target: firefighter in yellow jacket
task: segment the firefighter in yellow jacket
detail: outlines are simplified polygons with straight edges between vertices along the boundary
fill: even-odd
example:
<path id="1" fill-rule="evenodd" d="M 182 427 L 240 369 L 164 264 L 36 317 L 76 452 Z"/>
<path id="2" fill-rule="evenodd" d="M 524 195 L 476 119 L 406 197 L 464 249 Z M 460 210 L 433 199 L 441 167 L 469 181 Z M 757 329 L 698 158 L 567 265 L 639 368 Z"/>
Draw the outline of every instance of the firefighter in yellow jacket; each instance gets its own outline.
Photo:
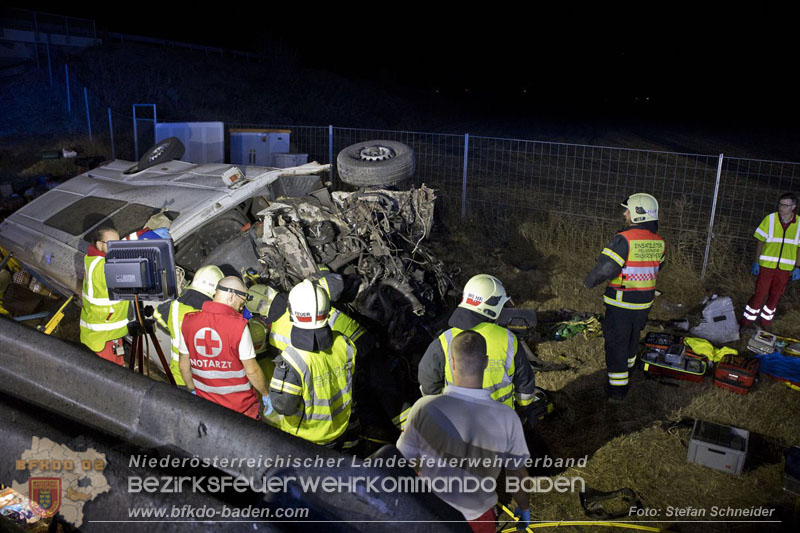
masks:
<path id="1" fill-rule="evenodd" d="M 110 300 L 104 271 L 106 254 L 108 250 L 107 242 L 121 240 L 117 230 L 109 226 L 102 226 L 94 231 L 88 253 L 85 258 L 85 272 L 82 293 L 82 308 L 80 318 L 80 341 L 101 357 L 124 367 L 124 351 L 122 339 L 127 333 L 129 302 Z"/>
<path id="2" fill-rule="evenodd" d="M 535 400 L 535 380 L 532 368 L 523 350 L 518 348 L 518 338 L 511 331 L 495 323 L 504 305 L 510 300 L 502 283 L 496 277 L 485 274 L 474 275 L 465 285 L 461 302 L 448 319 L 449 328 L 430 343 L 418 366 L 418 378 L 423 395 L 441 394 L 446 386 L 453 385 L 453 371 L 450 350 L 453 339 L 463 330 L 477 331 L 486 341 L 489 362 L 484 374 L 483 388 L 490 393 L 492 399 L 518 411 L 522 419 L 527 419 Z M 400 427 L 404 427 L 408 412 L 402 412 L 398 421 Z"/>
<path id="3" fill-rule="evenodd" d="M 653 196 L 643 193 L 632 194 L 623 204 L 625 220 L 630 227 L 619 232 L 602 251 L 594 267 L 584 280 L 585 287 L 592 288 L 609 279 L 604 295 L 605 315 L 602 323 L 605 342 L 605 353 L 608 376 L 606 392 L 611 401 L 623 401 L 629 389 L 629 369 L 634 367 L 641 330 L 645 326 L 655 295 L 656 279 L 665 259 L 665 243 L 658 233 L 658 202 Z"/>
<path id="4" fill-rule="evenodd" d="M 221 270 L 216 265 L 208 265 L 199 268 L 187 289 L 179 298 L 160 304 L 155 310 L 153 315 L 159 325 L 169 332 L 171 340 L 171 353 L 170 370 L 178 386 L 186 386 L 180 373 L 179 362 L 179 353 L 181 329 L 185 315 L 190 312 L 200 311 L 204 303 L 213 300 L 217 285 L 224 276 Z"/>
<path id="5" fill-rule="evenodd" d="M 353 379 L 356 361 L 356 348 L 350 339 L 336 331 L 332 331 L 328 324 L 330 304 L 327 294 L 323 289 L 309 280 L 305 280 L 291 290 L 288 297 L 288 307 L 292 326 L 288 344 L 275 362 L 275 370 L 269 386 L 269 400 L 275 411 L 281 415 L 280 428 L 284 431 L 320 445 L 340 449 L 350 449 L 358 443 L 359 424 L 353 409 Z"/>

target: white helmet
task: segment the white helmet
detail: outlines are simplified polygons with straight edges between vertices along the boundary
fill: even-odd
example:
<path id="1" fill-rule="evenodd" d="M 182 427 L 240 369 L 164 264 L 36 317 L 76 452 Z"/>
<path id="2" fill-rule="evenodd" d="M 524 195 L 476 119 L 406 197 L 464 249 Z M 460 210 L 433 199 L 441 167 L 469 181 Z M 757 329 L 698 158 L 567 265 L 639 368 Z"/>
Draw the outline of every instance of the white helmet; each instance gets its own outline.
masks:
<path id="1" fill-rule="evenodd" d="M 483 315 L 493 320 L 497 319 L 505 303 L 510 300 L 501 282 L 493 276 L 485 274 L 479 274 L 471 278 L 466 284 L 463 291 L 462 300 L 459 307 L 474 311 Z"/>
<path id="2" fill-rule="evenodd" d="M 245 303 L 246 307 L 251 313 L 264 316 L 268 314 L 271 304 L 278 292 L 270 286 L 265 284 L 255 284 L 246 291 L 253 298 Z"/>
<path id="3" fill-rule="evenodd" d="M 627 209 L 630 213 L 631 222 L 635 224 L 638 223 L 658 220 L 658 210 L 659 208 L 657 200 L 652 195 L 644 193 L 637 193 L 630 196 L 621 205 Z"/>
<path id="4" fill-rule="evenodd" d="M 207 265 L 198 269 L 193 279 L 188 288 L 199 292 L 213 299 L 216 290 L 217 284 L 224 276 L 221 270 L 216 265 Z"/>
<path id="5" fill-rule="evenodd" d="M 324 289 L 316 285 L 309 280 L 303 280 L 290 291 L 288 298 L 288 306 L 291 320 L 294 326 L 303 329 L 316 329 L 324 327 L 327 323 L 330 310 L 330 301 Z"/>

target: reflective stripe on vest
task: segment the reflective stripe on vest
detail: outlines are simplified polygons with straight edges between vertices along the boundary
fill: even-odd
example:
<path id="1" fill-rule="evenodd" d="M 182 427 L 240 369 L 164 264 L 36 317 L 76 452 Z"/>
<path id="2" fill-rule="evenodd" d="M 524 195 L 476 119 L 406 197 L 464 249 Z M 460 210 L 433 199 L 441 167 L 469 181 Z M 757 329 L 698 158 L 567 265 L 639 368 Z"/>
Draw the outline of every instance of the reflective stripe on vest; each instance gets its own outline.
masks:
<path id="1" fill-rule="evenodd" d="M 393 425 L 398 429 L 402 431 L 405 429 L 411 409 L 411 407 L 408 407 L 395 417 L 392 420 Z"/>
<path id="2" fill-rule="evenodd" d="M 754 234 L 756 238 L 763 241 L 764 245 L 758 262 L 761 267 L 785 270 L 793 270 L 796 264 L 798 247 L 800 243 L 800 222 L 795 214 L 794 221 L 784 231 L 778 213 L 772 213 L 764 218 Z"/>
<path id="3" fill-rule="evenodd" d="M 239 392 L 246 392 L 250 390 L 250 386 L 249 382 L 246 384 L 227 386 L 210 386 L 198 381 L 194 381 L 195 388 L 201 391 L 219 395 L 226 395 Z M 193 375 L 195 374 L 194 368 L 192 371 Z"/>
<path id="4" fill-rule="evenodd" d="M 664 251 L 664 242 L 659 236 L 647 230 L 635 229 L 629 229 L 621 233 L 628 243 L 628 255 L 619 275 L 610 281 L 608 286 L 617 290 L 625 292 L 630 291 L 649 291 L 655 289 L 658 270 Z"/>
<path id="5" fill-rule="evenodd" d="M 625 302 L 623 299 L 623 291 L 617 291 L 617 296 L 615 300 L 605 295 L 603 296 L 604 303 L 618 307 L 634 310 L 638 310 L 649 309 L 652 305 L 652 301 L 644 303 L 635 303 Z"/>
<path id="6" fill-rule="evenodd" d="M 291 343 L 290 339 L 291 329 L 292 326 L 288 310 L 271 324 L 268 340 L 269 344 L 283 352 Z"/>
<path id="7" fill-rule="evenodd" d="M 160 326 L 167 330 L 169 330 L 169 328 L 168 324 L 158 310 L 158 308 L 154 308 L 153 315 L 157 322 Z"/>
<path id="8" fill-rule="evenodd" d="M 121 302 L 112 300 L 107 297 L 107 287 L 95 287 L 94 283 L 84 284 L 84 289 L 82 293 L 82 298 L 93 305 L 100 306 L 112 306 Z M 104 257 L 98 256 L 94 256 L 86 269 L 86 276 L 83 281 L 92 280 L 98 267 L 102 269 L 105 262 Z M 95 297 L 96 292 L 106 292 L 106 297 Z M 96 290 L 101 288 L 101 291 Z"/>
<path id="9" fill-rule="evenodd" d="M 283 416 L 280 425 L 281 429 L 318 444 L 325 444 L 331 442 L 343 434 L 348 425 L 352 404 L 352 379 L 354 371 L 355 349 L 351 341 L 344 335 L 334 331 L 334 340 L 330 349 L 318 352 L 310 352 L 297 349 L 290 345 L 282 352 L 282 357 L 299 375 L 302 383 L 301 392 L 303 403 L 302 413 L 298 416 Z M 287 387 L 289 393 L 293 393 L 294 385 L 273 379 L 269 387 L 278 390 L 282 387 Z"/>
<path id="10" fill-rule="evenodd" d="M 80 315 L 80 341 L 95 352 L 102 351 L 108 341 L 118 339 L 126 335 L 127 331 L 129 302 L 109 299 L 104 270 L 105 259 L 101 256 L 85 256 L 85 273 L 82 288 L 83 303 Z"/>
<path id="11" fill-rule="evenodd" d="M 331 308 L 328 324 L 333 331 L 337 331 L 347 336 L 352 340 L 355 341 L 363 335 L 365 331 L 356 320 L 345 314 L 335 308 Z"/>
<path id="12" fill-rule="evenodd" d="M 654 294 L 659 267 L 664 256 L 665 248 L 664 242 L 659 235 L 645 229 L 631 228 L 620 233 L 626 240 L 628 244 L 628 251 L 627 258 L 620 264 L 620 256 L 607 248 L 602 253 L 609 257 L 622 267 L 618 276 L 610 281 L 607 287 L 607 291 L 611 290 L 615 296 L 604 295 L 604 302 L 609 305 L 634 310 L 649 309 L 652 305 L 652 299 L 648 302 L 629 302 L 625 295 L 637 292 L 650 292 Z"/>
<path id="13" fill-rule="evenodd" d="M 167 328 L 170 335 L 170 345 L 172 356 L 172 361 L 170 365 L 172 373 L 177 385 L 182 386 L 186 384 L 181 375 L 178 364 L 180 357 L 180 338 L 181 328 L 184 317 L 187 313 L 197 311 L 197 309 L 187 305 L 183 304 L 177 300 L 173 300 L 170 304 Z"/>
<path id="14" fill-rule="evenodd" d="M 243 414 L 258 400 L 257 395 L 248 378 L 242 362 L 239 358 L 239 348 L 242 336 L 249 333 L 245 319 L 223 304 L 211 301 L 203 303 L 202 312 L 187 312 L 183 318 L 181 329 L 189 354 L 191 373 L 199 396 Z"/>
<path id="15" fill-rule="evenodd" d="M 470 329 L 479 333 L 486 341 L 489 363 L 484 373 L 483 384 L 483 389 L 489 392 L 493 399 L 514 408 L 514 393 L 512 377 L 515 372 L 514 357 L 517 347 L 516 337 L 507 329 L 490 322 L 484 322 Z M 446 362 L 445 369 L 445 386 L 453 384 L 453 362 L 450 356 L 450 349 L 453 338 L 464 330 L 457 328 L 449 328 L 439 338 Z"/>

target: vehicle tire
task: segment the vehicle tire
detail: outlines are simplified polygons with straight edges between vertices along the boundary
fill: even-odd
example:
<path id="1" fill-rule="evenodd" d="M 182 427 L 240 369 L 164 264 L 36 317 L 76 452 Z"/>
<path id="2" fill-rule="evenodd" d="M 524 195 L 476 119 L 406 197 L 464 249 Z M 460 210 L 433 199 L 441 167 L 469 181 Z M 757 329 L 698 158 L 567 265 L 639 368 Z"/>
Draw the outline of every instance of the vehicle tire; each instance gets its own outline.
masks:
<path id="1" fill-rule="evenodd" d="M 415 158 L 413 149 L 400 142 L 385 140 L 372 140 L 348 146 L 339 153 L 337 159 L 337 168 L 339 176 L 344 183 L 356 186 L 387 186 L 394 185 L 408 179 L 415 173 Z"/>
<path id="2" fill-rule="evenodd" d="M 175 137 L 170 137 L 161 141 L 145 152 L 134 167 L 125 172 L 128 173 L 135 173 L 160 164 L 176 159 L 180 159 L 185 151 L 185 147 L 179 138 Z"/>

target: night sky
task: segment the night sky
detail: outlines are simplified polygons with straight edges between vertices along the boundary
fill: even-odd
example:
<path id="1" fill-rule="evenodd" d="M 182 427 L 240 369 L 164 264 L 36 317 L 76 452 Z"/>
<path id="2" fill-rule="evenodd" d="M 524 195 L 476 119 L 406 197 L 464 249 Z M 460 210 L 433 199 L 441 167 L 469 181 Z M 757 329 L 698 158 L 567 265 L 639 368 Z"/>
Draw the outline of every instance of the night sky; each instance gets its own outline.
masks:
<path id="1" fill-rule="evenodd" d="M 542 3 L 519 4 L 483 3 L 471 8 L 464 4 L 448 6 L 412 2 L 387 4 L 373 3 L 301 7 L 298 3 L 253 7 L 250 3 L 238 3 L 221 12 L 220 6 L 191 8 L 163 3 L 137 7 L 133 4 L 92 7 L 66 4 L 44 4 L 30 9 L 96 19 L 98 31 L 108 30 L 257 52 L 280 45 L 306 66 L 441 94 L 446 98 L 530 99 L 534 105 L 593 113 L 613 112 L 652 113 L 675 117 L 688 116 L 771 123 L 789 123 L 798 118 L 793 75 L 798 48 L 790 14 L 768 5 L 743 9 L 720 7 L 718 11 L 690 4 L 663 3 L 644 7 L 636 3 L 597 7 L 545 7 Z"/>

